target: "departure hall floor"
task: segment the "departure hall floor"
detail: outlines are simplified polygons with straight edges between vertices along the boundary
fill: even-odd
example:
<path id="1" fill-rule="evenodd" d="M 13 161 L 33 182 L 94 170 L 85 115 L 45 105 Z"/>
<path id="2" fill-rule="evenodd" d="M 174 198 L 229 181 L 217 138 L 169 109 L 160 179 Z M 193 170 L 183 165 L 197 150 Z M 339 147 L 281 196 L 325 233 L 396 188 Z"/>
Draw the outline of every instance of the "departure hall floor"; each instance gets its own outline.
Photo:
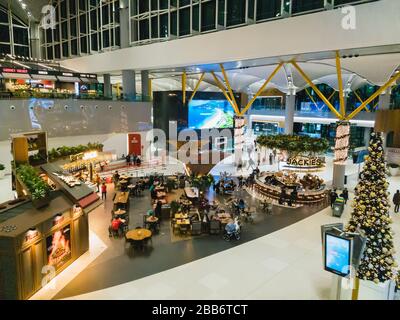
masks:
<path id="1" fill-rule="evenodd" d="M 324 210 L 288 209 L 283 210 L 275 208 L 272 217 L 258 212 L 254 225 L 245 224 L 240 241 L 225 242 L 221 236 L 202 235 L 184 240 L 174 238 L 171 234 L 169 221 L 162 222 L 161 232 L 153 237 L 153 249 L 146 254 L 131 256 L 124 249 L 124 240 L 109 238 L 107 228 L 110 218 L 111 203 L 109 198 L 106 203 L 90 214 L 91 244 L 90 251 L 58 276 L 56 282 L 38 292 L 32 299 L 222 299 L 330 299 L 332 276 L 322 268 L 320 225 L 348 220 L 351 208 L 351 199 L 346 207 L 344 214 L 341 219 L 332 217 L 330 206 Z M 130 214 L 130 228 L 141 225 L 142 213 L 149 208 L 150 199 L 147 190 L 144 196 L 132 199 Z M 400 246 L 400 215 L 392 213 L 396 247 Z M 389 178 L 391 195 L 399 185 L 400 177 Z M 240 191 L 247 201 L 255 201 L 244 191 Z"/>

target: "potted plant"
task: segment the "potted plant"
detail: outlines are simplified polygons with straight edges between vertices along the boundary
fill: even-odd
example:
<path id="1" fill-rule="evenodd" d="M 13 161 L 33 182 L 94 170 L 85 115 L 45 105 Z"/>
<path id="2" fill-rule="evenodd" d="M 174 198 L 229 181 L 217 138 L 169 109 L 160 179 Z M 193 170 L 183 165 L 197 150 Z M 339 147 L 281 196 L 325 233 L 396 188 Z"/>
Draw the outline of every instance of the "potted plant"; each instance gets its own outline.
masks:
<path id="1" fill-rule="evenodd" d="M 3 179 L 5 175 L 5 166 L 2 164 L 0 164 L 0 179 Z"/>
<path id="2" fill-rule="evenodd" d="M 50 187 L 39 175 L 38 171 L 30 165 L 22 165 L 17 168 L 17 176 L 20 182 L 24 187 L 28 193 L 28 195 L 32 201 L 33 206 L 36 208 L 41 208 L 49 204 L 50 200 Z"/>
<path id="3" fill-rule="evenodd" d="M 388 166 L 389 170 L 391 176 L 395 176 L 398 175 L 399 171 L 399 165 L 394 163 L 390 163 Z"/>

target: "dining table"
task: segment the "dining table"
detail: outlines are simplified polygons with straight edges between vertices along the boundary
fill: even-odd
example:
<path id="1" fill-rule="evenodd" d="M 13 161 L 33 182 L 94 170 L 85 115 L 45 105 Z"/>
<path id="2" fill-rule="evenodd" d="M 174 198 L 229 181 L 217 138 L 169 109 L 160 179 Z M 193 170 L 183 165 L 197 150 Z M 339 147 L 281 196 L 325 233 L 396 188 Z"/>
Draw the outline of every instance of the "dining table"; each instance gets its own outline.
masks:
<path id="1" fill-rule="evenodd" d="M 188 217 L 188 215 L 187 214 L 177 213 L 174 215 L 175 219 L 187 219 Z"/>
<path id="2" fill-rule="evenodd" d="M 190 219 L 177 219 L 176 224 L 179 225 L 190 225 L 191 221 L 190 223 Z"/>
<path id="3" fill-rule="evenodd" d="M 122 209 L 119 209 L 113 212 L 115 213 L 113 214 L 118 215 L 125 215 L 127 211 Z"/>
<path id="4" fill-rule="evenodd" d="M 188 187 L 184 188 L 185 195 L 190 199 L 194 199 L 199 197 L 199 189 L 194 187 Z"/>
<path id="5" fill-rule="evenodd" d="M 121 204 L 126 204 L 128 202 L 129 198 L 129 192 L 117 192 L 114 200 L 114 204 L 123 203 Z"/>
<path id="6" fill-rule="evenodd" d="M 129 230 L 125 235 L 127 239 L 135 241 L 141 241 L 151 237 L 152 236 L 152 232 L 148 229 L 143 228 L 139 228 L 137 229 Z"/>

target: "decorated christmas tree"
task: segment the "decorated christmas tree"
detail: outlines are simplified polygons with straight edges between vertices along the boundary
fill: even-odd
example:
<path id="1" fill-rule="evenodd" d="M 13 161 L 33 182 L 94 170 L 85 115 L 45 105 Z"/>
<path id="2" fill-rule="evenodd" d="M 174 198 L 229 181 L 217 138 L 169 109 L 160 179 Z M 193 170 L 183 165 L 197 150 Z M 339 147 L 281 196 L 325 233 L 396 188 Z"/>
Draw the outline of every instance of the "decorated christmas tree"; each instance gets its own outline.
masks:
<path id="1" fill-rule="evenodd" d="M 353 209 L 349 223 L 346 230 L 352 232 L 357 232 L 361 231 L 367 239 L 364 254 L 357 272 L 358 279 L 374 281 L 376 283 L 384 282 L 393 278 L 395 264 L 393 238 L 391 227 L 392 220 L 389 215 L 388 184 L 386 179 L 387 171 L 384 154 L 382 137 L 380 133 L 372 133 L 368 150 L 370 154 L 366 157 L 364 166 L 360 175 L 360 179 L 357 185 L 355 198 L 353 204 Z"/>

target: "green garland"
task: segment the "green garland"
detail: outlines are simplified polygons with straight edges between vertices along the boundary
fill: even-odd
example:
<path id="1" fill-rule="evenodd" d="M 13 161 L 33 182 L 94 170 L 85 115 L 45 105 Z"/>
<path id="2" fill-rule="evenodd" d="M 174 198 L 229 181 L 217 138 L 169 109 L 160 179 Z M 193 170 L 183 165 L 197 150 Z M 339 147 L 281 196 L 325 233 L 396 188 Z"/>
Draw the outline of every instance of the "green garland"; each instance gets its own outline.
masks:
<path id="1" fill-rule="evenodd" d="M 103 144 L 99 143 L 89 143 L 86 145 L 81 145 L 70 147 L 66 146 L 62 146 L 57 148 L 50 149 L 48 153 L 49 161 L 54 161 L 58 159 L 77 154 L 88 151 L 100 151 L 100 153 L 103 149 Z"/>
<path id="2" fill-rule="evenodd" d="M 255 140 L 259 146 L 264 147 L 271 149 L 276 149 L 286 151 L 290 154 L 302 154 L 306 153 L 313 154 L 322 153 L 326 152 L 329 148 L 329 143 L 327 139 L 321 138 L 312 138 L 308 136 L 288 135 L 279 135 L 271 136 L 261 135 Z"/>

